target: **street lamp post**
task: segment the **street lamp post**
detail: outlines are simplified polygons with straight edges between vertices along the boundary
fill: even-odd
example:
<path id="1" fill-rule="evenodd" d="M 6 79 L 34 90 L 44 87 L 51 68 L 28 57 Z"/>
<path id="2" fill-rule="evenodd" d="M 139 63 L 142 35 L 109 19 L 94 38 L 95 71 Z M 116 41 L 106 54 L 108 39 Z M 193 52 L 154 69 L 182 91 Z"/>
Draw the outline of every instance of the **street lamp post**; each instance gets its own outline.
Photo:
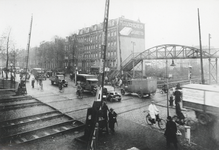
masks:
<path id="1" fill-rule="evenodd" d="M 167 95 L 167 116 L 169 116 L 169 89 L 168 76 L 168 61 L 166 57 L 166 81 Z M 175 66 L 174 62 L 172 59 L 172 64 L 169 66 Z"/>

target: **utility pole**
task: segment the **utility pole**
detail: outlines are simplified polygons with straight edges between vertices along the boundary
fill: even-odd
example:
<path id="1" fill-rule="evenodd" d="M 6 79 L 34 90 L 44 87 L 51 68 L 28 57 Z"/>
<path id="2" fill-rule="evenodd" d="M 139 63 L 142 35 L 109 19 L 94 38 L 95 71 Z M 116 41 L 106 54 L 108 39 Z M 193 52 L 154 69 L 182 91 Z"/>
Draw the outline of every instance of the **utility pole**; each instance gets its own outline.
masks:
<path id="1" fill-rule="evenodd" d="M 198 10 L 198 20 L 199 32 L 199 36 L 200 50 L 200 55 L 201 69 L 201 78 L 202 84 L 206 84 L 204 82 L 204 78 L 203 65 L 202 51 L 202 47 L 201 38 L 201 31 L 200 22 L 199 9 Z"/>
<path id="2" fill-rule="evenodd" d="M 7 49 L 6 47 L 7 53 L 6 66 L 6 70 L 7 68 L 6 73 L 6 81 L 8 78 L 8 65 L 9 55 L 8 51 L 9 47 L 9 39 L 11 30 L 10 28 L 9 33 L 7 39 Z"/>
<path id="3" fill-rule="evenodd" d="M 103 24 L 102 39 L 101 51 L 101 55 L 100 64 L 101 62 L 100 68 L 101 66 L 100 71 L 102 79 L 101 84 L 101 104 L 103 100 L 103 93 L 104 83 L 105 67 L 106 54 L 107 38 L 108 24 L 109 8 L 109 0 L 106 0 L 105 6 L 104 19 Z"/>
<path id="4" fill-rule="evenodd" d="M 211 84 L 211 58 L 209 56 L 209 84 Z M 209 55 L 210 53 L 210 44 L 211 34 L 208 35 L 209 49 Z"/>
<path id="5" fill-rule="evenodd" d="M 131 42 L 133 45 L 133 49 L 132 53 L 133 57 L 132 56 L 133 69 L 133 79 L 135 76 L 135 69 L 134 71 L 135 63 L 134 54 L 134 50 L 135 42 L 131 41 Z"/>
<path id="6" fill-rule="evenodd" d="M 26 65 L 26 71 L 25 78 L 25 82 L 26 84 L 27 76 L 28 65 L 29 57 L 29 53 L 30 43 L 31 35 L 32 25 L 33 17 L 31 16 L 30 30 L 28 39 L 27 50 L 27 58 L 26 62 L 27 60 Z"/>
<path id="7" fill-rule="evenodd" d="M 79 139 L 87 142 L 88 147 L 86 148 L 89 149 L 95 149 L 96 140 L 94 141 L 93 139 L 98 139 L 98 135 L 97 133 L 96 137 L 93 137 L 96 127 L 98 130 L 99 118 L 100 117 L 101 117 L 100 111 L 102 107 L 103 99 L 104 78 L 105 66 L 106 51 L 107 41 L 107 32 L 108 24 L 109 6 L 109 0 L 106 0 L 105 7 L 104 19 L 103 24 L 102 38 L 101 53 L 100 66 L 99 70 L 100 74 L 101 86 L 99 90 L 98 92 L 97 90 L 97 98 L 93 103 L 93 104 L 92 108 L 88 108 L 87 111 L 86 124 L 85 129 L 84 136 L 80 137 Z M 106 119 L 108 118 L 105 118 L 104 122 L 106 130 L 107 133 L 108 131 L 107 121 Z"/>

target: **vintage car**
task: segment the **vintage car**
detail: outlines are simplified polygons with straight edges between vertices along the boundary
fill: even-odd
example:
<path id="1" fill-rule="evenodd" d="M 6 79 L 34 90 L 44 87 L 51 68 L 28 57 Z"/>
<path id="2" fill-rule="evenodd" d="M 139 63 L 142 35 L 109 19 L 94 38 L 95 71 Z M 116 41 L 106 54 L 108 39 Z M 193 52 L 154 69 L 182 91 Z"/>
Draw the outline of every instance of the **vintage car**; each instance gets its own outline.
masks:
<path id="1" fill-rule="evenodd" d="M 96 75 L 84 74 L 77 74 L 76 79 L 77 84 L 80 84 L 83 90 L 83 92 L 89 92 L 93 95 L 95 96 L 97 92 L 98 80 Z"/>
<path id="2" fill-rule="evenodd" d="M 46 71 L 46 77 L 49 78 L 52 76 L 52 71 Z"/>
<path id="3" fill-rule="evenodd" d="M 120 102 L 121 100 L 121 94 L 116 91 L 115 91 L 114 87 L 110 86 L 104 86 L 103 91 L 103 100 L 106 100 L 111 102 L 116 101 Z"/>
<path id="4" fill-rule="evenodd" d="M 59 85 L 60 81 L 63 81 L 64 83 L 64 85 L 62 86 L 67 87 L 68 85 L 68 83 L 65 79 L 64 75 L 58 75 L 50 77 L 51 83 L 52 85 L 56 84 L 54 85 Z"/>
<path id="5" fill-rule="evenodd" d="M 121 89 L 121 94 L 124 95 L 125 95 L 125 93 L 131 94 L 134 93 L 138 94 L 139 97 L 142 98 L 145 96 L 151 96 L 151 94 L 155 94 L 157 89 L 157 79 L 152 77 L 147 77 L 149 78 L 132 79 L 126 82 L 126 83 Z"/>

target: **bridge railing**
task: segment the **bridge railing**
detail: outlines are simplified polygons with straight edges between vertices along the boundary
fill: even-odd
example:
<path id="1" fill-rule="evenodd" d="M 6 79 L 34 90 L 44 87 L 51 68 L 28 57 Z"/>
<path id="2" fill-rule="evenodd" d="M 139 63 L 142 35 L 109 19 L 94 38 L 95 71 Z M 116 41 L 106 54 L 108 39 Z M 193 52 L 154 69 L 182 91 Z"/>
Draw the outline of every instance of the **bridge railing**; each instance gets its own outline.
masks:
<path id="1" fill-rule="evenodd" d="M 168 84 L 169 88 L 176 87 L 177 84 L 179 83 L 181 85 L 189 84 L 190 82 L 190 80 L 186 79 L 182 79 L 182 80 L 169 81 Z M 158 89 L 162 89 L 163 85 L 167 84 L 166 83 L 166 81 L 164 80 L 160 80 L 159 82 L 158 80 L 157 87 Z M 201 81 L 201 79 L 199 78 L 194 78 L 192 79 L 191 79 L 191 83 L 200 83 Z"/>
<path id="2" fill-rule="evenodd" d="M 137 58 L 141 52 L 135 52 L 133 57 L 133 54 L 130 54 L 122 63 L 123 68 L 126 64 L 127 65 L 131 60 L 132 62 L 133 58 L 136 59 L 139 59 Z"/>

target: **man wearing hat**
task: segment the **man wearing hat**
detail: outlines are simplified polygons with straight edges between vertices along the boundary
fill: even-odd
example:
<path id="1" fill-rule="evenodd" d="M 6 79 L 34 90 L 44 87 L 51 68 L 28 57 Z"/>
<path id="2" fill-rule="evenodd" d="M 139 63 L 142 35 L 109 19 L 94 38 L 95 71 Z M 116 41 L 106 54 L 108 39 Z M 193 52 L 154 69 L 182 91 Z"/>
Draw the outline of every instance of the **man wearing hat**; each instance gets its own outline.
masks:
<path id="1" fill-rule="evenodd" d="M 111 107 L 108 115 L 109 117 L 109 127 L 113 133 L 115 132 L 114 127 L 115 127 L 115 123 L 117 122 L 116 116 L 117 118 L 117 114 Z"/>
<path id="2" fill-rule="evenodd" d="M 170 148 L 170 143 L 173 143 L 176 150 L 178 148 L 177 145 L 177 134 L 176 136 L 177 131 L 177 127 L 175 121 L 174 123 L 171 116 L 168 116 L 167 118 L 166 129 L 164 135 L 166 138 L 167 149 L 168 148 Z"/>

